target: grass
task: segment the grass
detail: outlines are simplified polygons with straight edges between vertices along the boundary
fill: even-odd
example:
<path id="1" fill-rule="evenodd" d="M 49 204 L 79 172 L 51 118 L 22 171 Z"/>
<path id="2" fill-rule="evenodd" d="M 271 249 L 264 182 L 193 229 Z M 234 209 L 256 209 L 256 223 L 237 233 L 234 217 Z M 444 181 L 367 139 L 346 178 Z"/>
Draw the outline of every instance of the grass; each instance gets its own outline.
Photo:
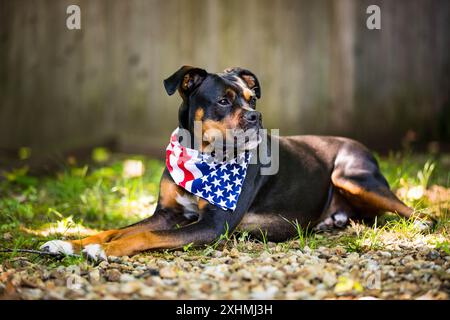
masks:
<path id="1" fill-rule="evenodd" d="M 447 240 L 443 241 L 437 241 L 435 244 L 436 248 L 443 250 L 447 255 L 450 255 L 450 242 Z"/>
<path id="2" fill-rule="evenodd" d="M 159 182 L 163 167 L 162 162 L 139 156 L 110 155 L 100 149 L 93 152 L 92 160 L 88 164 L 78 165 L 73 158 L 64 163 L 63 169 L 50 176 L 32 176 L 26 166 L 7 172 L 0 172 L 0 246 L 14 248 L 36 248 L 38 243 L 49 239 L 70 236 L 82 236 L 86 233 L 101 229 L 115 228 L 136 222 L 149 215 L 155 205 Z M 5 258 L 2 254 L 0 259 Z"/>
<path id="3" fill-rule="evenodd" d="M 32 175 L 27 167 L 22 167 L 6 172 L 0 170 L 0 247 L 35 249 L 46 240 L 64 237 L 80 237 L 90 232 L 123 226 L 139 221 L 153 212 L 157 197 L 159 181 L 163 168 L 163 162 L 141 156 L 132 156 L 112 154 L 107 149 L 99 148 L 93 151 L 91 160 L 87 163 L 78 163 L 76 159 L 70 158 L 62 165 L 62 169 L 52 175 L 38 176 Z M 392 187 L 407 204 L 415 208 L 417 212 L 429 213 L 438 221 L 431 232 L 437 236 L 433 246 L 449 251 L 450 211 L 450 155 L 431 156 L 408 153 L 392 153 L 386 157 L 377 157 L 382 171 Z M 306 246 L 313 250 L 321 246 L 343 245 L 348 251 L 363 252 L 382 248 L 382 238 L 386 233 L 399 238 L 413 239 L 421 234 L 414 219 L 405 220 L 393 215 L 384 215 L 373 225 L 354 224 L 348 228 L 351 232 L 345 232 L 335 237 L 315 233 L 309 228 L 303 228 L 296 222 L 291 223 L 296 231 L 295 239 L 274 246 L 268 241 L 266 231 L 261 231 L 262 241 L 252 240 L 247 232 L 229 234 L 228 227 L 219 240 L 204 249 L 195 249 L 190 244 L 183 247 L 184 251 L 189 254 L 206 256 L 220 247 L 233 247 L 245 251 L 249 244 L 259 244 L 262 249 L 270 252 L 274 247 L 283 251 L 292 248 L 304 249 Z M 60 260 L 33 257 L 51 265 L 81 263 L 83 258 L 66 257 Z M 19 253 L 0 253 L 0 262 L 19 255 Z M 18 156 L 18 161 L 27 157 L 28 151 L 23 149 Z"/>
<path id="4" fill-rule="evenodd" d="M 294 225 L 297 233 L 297 236 L 296 241 L 297 239 L 300 248 L 302 249 L 306 246 L 307 246 L 311 249 L 315 249 L 317 246 L 317 236 L 308 225 L 306 228 L 302 228 L 298 221 L 296 220 Z"/>
<path id="5" fill-rule="evenodd" d="M 352 234 L 344 236 L 340 239 L 341 243 L 347 251 L 352 252 L 362 252 L 381 249 L 382 247 L 382 243 L 380 240 L 381 234 L 383 231 L 384 227 L 379 227 L 376 220 L 372 227 L 364 227 L 362 228 L 358 226 L 353 222 L 351 222 L 351 227 L 355 230 L 356 234 Z"/>

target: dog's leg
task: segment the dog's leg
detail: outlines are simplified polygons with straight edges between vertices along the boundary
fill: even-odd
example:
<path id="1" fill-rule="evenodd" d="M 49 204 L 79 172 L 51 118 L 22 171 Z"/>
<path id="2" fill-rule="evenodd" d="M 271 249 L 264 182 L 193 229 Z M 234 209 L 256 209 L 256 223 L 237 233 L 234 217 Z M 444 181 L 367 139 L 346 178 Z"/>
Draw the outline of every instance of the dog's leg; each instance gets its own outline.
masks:
<path id="1" fill-rule="evenodd" d="M 184 225 L 193 221 L 186 218 L 178 212 L 169 211 L 164 209 L 157 209 L 153 216 L 138 223 L 121 229 L 116 229 L 104 231 L 97 234 L 80 239 L 63 241 L 64 240 L 53 240 L 46 242 L 40 249 L 54 253 L 69 254 L 81 252 L 84 248 L 87 250 L 94 250 L 91 248 L 99 248 L 100 244 L 113 241 L 121 238 L 130 236 L 139 233 L 147 231 L 171 229 L 175 227 Z"/>
<path id="2" fill-rule="evenodd" d="M 222 233 L 211 228 L 209 224 L 201 222 L 180 229 L 163 231 L 143 232 L 139 233 L 104 244 L 102 246 L 106 256 L 117 256 L 132 255 L 145 250 L 154 249 L 175 249 L 180 248 L 191 243 L 196 246 L 207 244 L 212 242 L 222 234 L 225 230 L 224 228 Z"/>
<path id="3" fill-rule="evenodd" d="M 95 235 L 79 240 L 72 240 L 71 243 L 81 247 L 86 245 L 103 243 L 112 241 L 138 233 L 146 231 L 164 230 L 168 230 L 178 226 L 183 226 L 193 221 L 188 219 L 179 212 L 167 209 L 157 208 L 152 216 L 135 224 L 119 229 L 105 231 Z"/>
<path id="4" fill-rule="evenodd" d="M 343 176 L 339 171 L 335 171 L 332 176 L 333 183 L 351 203 L 355 204 L 358 207 L 367 207 L 372 212 L 388 211 L 389 212 L 397 213 L 406 218 L 409 218 L 412 214 L 414 210 L 407 206 L 396 197 L 388 187 L 380 183 L 371 176 L 357 175 L 359 176 Z"/>
<path id="5" fill-rule="evenodd" d="M 333 184 L 350 203 L 354 207 L 363 209 L 365 215 L 373 216 L 385 211 L 397 213 L 406 218 L 408 218 L 413 214 L 413 210 L 400 201 L 390 189 L 388 183 L 379 170 L 377 162 L 367 151 L 358 149 L 354 150 L 350 148 L 342 150 L 338 155 L 335 162 L 335 167 L 331 177 Z"/>
<path id="6" fill-rule="evenodd" d="M 149 218 L 130 226 L 124 228 L 105 231 L 85 238 L 67 241 L 57 240 L 47 241 L 40 249 L 55 253 L 70 254 L 82 251 L 84 247 L 87 250 L 96 250 L 100 244 L 113 241 L 121 238 L 130 236 L 141 232 L 159 230 L 168 230 L 178 226 L 182 226 L 195 221 L 195 216 L 183 214 L 185 210 L 177 200 L 185 192 L 163 174 L 160 185 L 160 193 L 157 207 L 154 214 Z"/>
<path id="7" fill-rule="evenodd" d="M 186 225 L 180 228 L 169 230 L 146 231 L 137 233 L 106 243 L 100 245 L 90 252 L 86 252 L 91 259 L 106 259 L 107 256 L 115 256 L 132 255 L 142 251 L 153 249 L 177 249 L 189 244 L 196 246 L 208 244 L 218 238 L 225 233 L 231 234 L 240 222 L 247 211 L 253 196 L 253 190 L 246 188 L 247 179 L 243 187 L 237 207 L 234 212 L 221 209 L 202 200 L 199 218 L 197 222 Z M 258 169 L 252 167 L 252 171 L 248 171 L 246 179 L 254 177 Z"/>
<path id="8" fill-rule="evenodd" d="M 117 256 L 132 255 L 146 250 L 155 249 L 177 249 L 189 244 L 196 246 L 208 244 L 212 242 L 226 232 L 232 233 L 244 214 L 236 211 L 232 213 L 214 207 L 211 211 L 206 211 L 198 222 L 177 229 L 169 230 L 151 231 L 141 232 L 106 243 L 101 244 L 95 251 L 90 252 L 86 252 L 91 259 L 104 259 L 108 256 Z"/>
<path id="9" fill-rule="evenodd" d="M 289 220 L 280 215 L 272 213 L 260 213 L 256 214 L 248 211 L 244 216 L 241 222 L 238 226 L 238 231 L 243 231 L 248 232 L 251 236 L 261 240 L 263 236 L 270 241 L 277 242 L 284 241 L 296 235 L 295 229 Z"/>

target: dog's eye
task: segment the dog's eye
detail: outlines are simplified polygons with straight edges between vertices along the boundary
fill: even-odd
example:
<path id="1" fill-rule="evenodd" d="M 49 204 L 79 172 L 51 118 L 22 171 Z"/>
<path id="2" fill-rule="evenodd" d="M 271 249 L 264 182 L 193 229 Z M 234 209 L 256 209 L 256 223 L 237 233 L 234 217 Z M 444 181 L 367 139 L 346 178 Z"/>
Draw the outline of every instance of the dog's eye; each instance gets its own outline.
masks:
<path id="1" fill-rule="evenodd" d="M 228 106 L 230 103 L 228 99 L 226 98 L 221 98 L 218 102 L 219 105 L 224 106 Z"/>
<path id="2" fill-rule="evenodd" d="M 250 106 L 255 107 L 256 105 L 256 97 L 253 96 L 250 100 L 250 103 L 249 101 Z"/>

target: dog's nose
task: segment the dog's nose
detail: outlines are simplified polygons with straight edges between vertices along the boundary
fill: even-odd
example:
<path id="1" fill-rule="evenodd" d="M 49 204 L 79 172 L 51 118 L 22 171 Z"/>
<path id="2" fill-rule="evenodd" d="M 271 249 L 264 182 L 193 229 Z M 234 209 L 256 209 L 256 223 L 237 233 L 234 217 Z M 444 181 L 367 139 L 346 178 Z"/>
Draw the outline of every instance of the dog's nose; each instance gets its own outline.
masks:
<path id="1" fill-rule="evenodd" d="M 245 121 L 249 124 L 254 124 L 258 123 L 261 119 L 261 113 L 257 111 L 247 111 L 244 115 L 243 117 Z"/>

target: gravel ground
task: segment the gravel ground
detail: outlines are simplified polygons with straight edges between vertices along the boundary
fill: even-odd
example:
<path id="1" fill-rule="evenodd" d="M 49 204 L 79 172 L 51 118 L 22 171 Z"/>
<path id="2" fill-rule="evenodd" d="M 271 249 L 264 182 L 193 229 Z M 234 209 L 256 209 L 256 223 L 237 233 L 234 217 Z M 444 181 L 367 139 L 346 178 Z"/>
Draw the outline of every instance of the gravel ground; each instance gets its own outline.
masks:
<path id="1" fill-rule="evenodd" d="M 312 250 L 307 247 L 300 249 L 295 242 L 288 248 L 280 244 L 269 243 L 265 245 L 250 240 L 238 246 L 229 244 L 219 250 L 159 252 L 141 254 L 133 257 L 114 258 L 110 261 L 94 265 L 85 261 L 75 265 L 64 266 L 60 263 L 53 263 L 54 266 L 33 262 L 33 256 L 24 256 L 12 258 L 0 267 L 0 297 L 4 299 L 448 299 L 450 292 L 450 256 L 445 252 L 430 245 L 429 236 L 423 235 L 411 240 L 385 237 L 382 249 L 362 253 L 347 252 L 343 246 L 329 247 L 322 246 Z"/>

